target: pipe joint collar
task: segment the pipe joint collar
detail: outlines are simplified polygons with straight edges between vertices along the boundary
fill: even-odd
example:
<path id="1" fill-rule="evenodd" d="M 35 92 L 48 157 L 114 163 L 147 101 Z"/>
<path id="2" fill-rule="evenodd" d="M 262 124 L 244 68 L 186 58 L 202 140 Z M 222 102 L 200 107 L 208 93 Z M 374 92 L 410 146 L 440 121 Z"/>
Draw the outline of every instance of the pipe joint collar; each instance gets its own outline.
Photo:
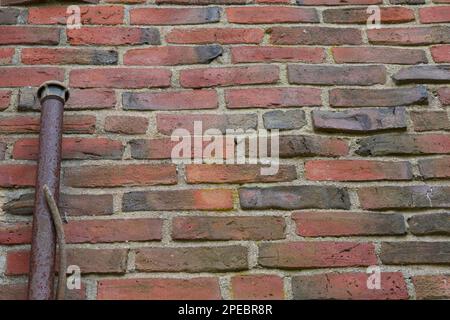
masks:
<path id="1" fill-rule="evenodd" d="M 46 99 L 53 98 L 61 100 L 64 104 L 69 98 L 69 91 L 67 87 L 62 83 L 57 81 L 47 81 L 40 86 L 37 92 L 37 96 L 40 102 L 43 103 Z"/>

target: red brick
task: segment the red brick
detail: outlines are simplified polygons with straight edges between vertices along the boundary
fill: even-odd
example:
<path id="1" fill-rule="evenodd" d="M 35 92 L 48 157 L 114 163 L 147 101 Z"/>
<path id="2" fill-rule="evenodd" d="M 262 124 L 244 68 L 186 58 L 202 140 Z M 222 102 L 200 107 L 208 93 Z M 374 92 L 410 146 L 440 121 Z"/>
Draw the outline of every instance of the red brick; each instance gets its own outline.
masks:
<path id="1" fill-rule="evenodd" d="M 236 245 L 229 246 L 199 247 L 166 247 L 144 248 L 136 250 L 135 267 L 137 271 L 146 272 L 217 272 L 238 271 L 248 269 L 248 251 L 247 247 Z"/>
<path id="2" fill-rule="evenodd" d="M 297 227 L 297 234 L 306 237 L 345 236 L 389 235 L 402 235 L 406 233 L 406 229 L 404 219 L 401 214 L 396 214 L 353 212 L 339 211 L 335 212 L 329 211 L 316 212 L 310 211 L 300 211 L 292 214 L 292 218 L 295 222 Z"/>
<path id="3" fill-rule="evenodd" d="M 219 22 L 220 16 L 219 7 L 191 8 L 184 7 L 182 8 L 135 8 L 130 10 L 130 23 L 138 25 L 177 25 L 200 24 Z"/>
<path id="4" fill-rule="evenodd" d="M 12 92 L 8 90 L 0 90 L 0 111 L 8 108 L 11 101 L 11 96 Z"/>
<path id="5" fill-rule="evenodd" d="M 31 223 L 26 222 L 22 222 L 12 223 L 0 222 L 0 244 L 5 245 L 28 244 L 31 240 Z"/>
<path id="6" fill-rule="evenodd" d="M 140 110 L 138 111 L 153 110 L 179 110 L 202 109 L 216 109 L 218 106 L 218 97 L 215 90 L 186 90 L 184 91 L 145 92 L 131 92 L 123 94 L 123 108 L 126 110 Z"/>
<path id="7" fill-rule="evenodd" d="M 450 45 L 442 45 L 438 46 L 434 46 L 430 48 L 433 59 L 436 63 L 446 63 L 450 62 Z"/>
<path id="8" fill-rule="evenodd" d="M 416 276 L 413 276 L 412 279 L 414 285 L 416 297 L 418 299 L 450 299 L 450 275 L 420 275 Z"/>
<path id="9" fill-rule="evenodd" d="M 427 63 L 427 58 L 424 50 L 418 49 L 404 49 L 396 48 L 374 47 L 336 47 L 332 48 L 333 59 L 338 63 L 375 63 L 398 64 L 412 64 Z"/>
<path id="10" fill-rule="evenodd" d="M 172 222 L 172 238 L 176 240 L 271 240 L 282 239 L 285 237 L 284 232 L 286 224 L 283 217 L 267 216 L 253 216 L 223 217 L 185 216 L 181 217 L 175 217 Z"/>
<path id="11" fill-rule="evenodd" d="M 282 23 L 315 23 L 319 22 L 319 18 L 315 9 L 309 8 L 302 8 L 278 6 L 268 6 L 266 7 L 230 7 L 225 9 L 228 21 L 228 22 L 242 24 L 259 24 Z"/>
<path id="12" fill-rule="evenodd" d="M 127 266 L 127 259 L 128 249 L 98 249 L 76 248 L 69 248 L 67 251 L 67 260 L 68 265 L 77 265 L 80 269 L 82 274 L 97 273 L 125 273 Z M 19 251 L 11 251 L 7 252 L 6 268 L 5 275 L 25 275 L 29 273 L 30 257 L 30 252 L 27 250 L 23 250 Z"/>
<path id="13" fill-rule="evenodd" d="M 322 104 L 321 97 L 321 90 L 316 88 L 301 88 L 260 88 L 238 89 L 229 89 L 225 90 L 225 97 L 228 108 L 274 108 L 297 107 L 305 106 L 309 107 L 314 106 L 319 106 Z"/>
<path id="14" fill-rule="evenodd" d="M 362 38 L 361 31 L 354 28 L 341 28 L 319 27 L 274 27 L 270 29 L 270 43 L 278 45 L 346 45 L 344 44 L 353 45 L 362 44 Z"/>
<path id="15" fill-rule="evenodd" d="M 280 157 L 285 158 L 293 157 L 328 156 L 326 157 L 344 156 L 348 154 L 349 150 L 348 142 L 342 139 L 317 136 L 295 135 L 280 136 L 279 143 L 280 150 L 279 151 Z"/>
<path id="16" fill-rule="evenodd" d="M 335 6 L 342 5 L 340 6 L 355 5 L 363 5 L 380 4 L 384 2 L 381 0 L 348 0 L 344 2 L 340 0 L 303 0 L 301 4 L 309 6 L 324 5 Z"/>
<path id="17" fill-rule="evenodd" d="M 233 4 L 244 4 L 247 2 L 244 0 L 155 0 L 156 4 L 168 4 L 179 5 L 183 4 L 190 5 L 201 5 L 222 4 L 226 5 Z"/>
<path id="18" fill-rule="evenodd" d="M 369 289 L 367 284 L 370 274 L 360 272 L 356 273 L 331 273 L 311 275 L 302 275 L 293 277 L 292 283 L 293 289 L 293 295 L 294 299 L 327 299 L 350 300 L 390 300 L 409 299 L 408 290 L 402 274 L 399 272 L 381 272 L 381 289 Z"/>
<path id="19" fill-rule="evenodd" d="M 121 159 L 124 149 L 122 142 L 105 138 L 63 138 L 62 151 L 62 159 Z M 16 141 L 13 148 L 12 157 L 19 160 L 36 160 L 39 152 L 38 146 L 39 142 L 37 138 L 23 138 Z"/>
<path id="20" fill-rule="evenodd" d="M 362 266 L 376 265 L 377 261 L 373 244 L 367 243 L 318 241 L 314 242 L 300 242 L 270 243 L 264 243 L 259 245 L 259 256 L 258 261 L 260 266 L 271 268 L 287 269 L 310 268 L 341 267 Z"/>
<path id="21" fill-rule="evenodd" d="M 187 46 L 169 46 L 140 49 L 133 49 L 126 52 L 124 56 L 124 64 L 129 65 L 141 65 L 164 66 L 195 64 L 207 64 L 209 63 L 222 54 L 222 48 L 217 45 L 210 45 L 208 46 L 197 46 L 193 47 Z"/>
<path id="22" fill-rule="evenodd" d="M 264 166 L 256 165 L 227 165 L 213 164 L 197 165 L 194 164 L 186 166 L 185 174 L 187 183 L 235 183 L 272 182 L 291 181 L 297 178 L 296 170 L 294 166 L 284 165 L 279 166 L 279 169 L 277 173 L 273 175 L 265 175 L 261 174 L 261 168 Z"/>
<path id="23" fill-rule="evenodd" d="M 166 164 L 155 165 L 149 164 L 122 164 L 118 165 L 97 165 L 85 166 L 67 167 L 64 171 L 64 182 L 67 186 L 76 187 L 114 187 L 137 186 L 166 185 L 176 184 L 177 178 L 176 169 L 174 165 Z"/>
<path id="24" fill-rule="evenodd" d="M 419 160 L 418 164 L 421 175 L 424 179 L 446 179 L 450 178 L 450 157 L 442 157 L 444 158 L 427 159 Z"/>
<path id="25" fill-rule="evenodd" d="M 60 81 L 64 81 L 64 70 L 62 69 L 51 67 L 0 67 L 0 87 L 13 87 L 36 86 L 40 86 L 43 82 L 53 80 Z M 22 76 L 26 73 L 26 77 Z"/>
<path id="26" fill-rule="evenodd" d="M 126 68 L 123 67 L 119 68 L 84 69 L 75 69 L 70 72 L 70 86 L 80 88 L 125 88 L 141 88 L 164 87 L 170 86 L 171 72 L 168 70 L 158 69 Z"/>
<path id="27" fill-rule="evenodd" d="M 102 243 L 125 242 L 134 242 L 160 240 L 162 236 L 162 220 L 154 218 L 136 218 L 134 219 L 90 220 L 71 220 L 65 227 L 66 242 L 71 243 Z"/>
<path id="28" fill-rule="evenodd" d="M 30 27 L 28 26 L 0 26 L 0 43 L 3 45 L 58 45 L 60 40 L 60 30 L 56 28 Z"/>
<path id="29" fill-rule="evenodd" d="M 395 45 L 423 45 L 443 43 L 450 43 L 450 27 L 442 26 L 435 26 L 431 27 L 421 27 L 399 28 L 392 28 L 372 29 L 367 31 L 369 42 L 374 44 Z"/>
<path id="30" fill-rule="evenodd" d="M 366 8 L 348 8 L 346 9 L 327 9 L 323 11 L 323 18 L 325 23 L 348 24 L 366 24 L 371 14 L 369 10 L 369 14 Z M 382 24 L 399 23 L 403 23 L 413 21 L 415 20 L 414 13 L 412 9 L 400 7 L 386 7 L 384 8 L 380 8 L 380 21 Z"/>
<path id="31" fill-rule="evenodd" d="M 420 22 L 425 24 L 428 23 L 443 23 L 450 22 L 450 6 L 437 6 L 433 7 L 428 7 L 420 8 L 419 11 Z"/>
<path id="32" fill-rule="evenodd" d="M 112 50 L 91 49 L 81 48 L 23 48 L 21 54 L 22 62 L 25 64 L 60 64 L 58 65 L 65 64 L 94 65 L 106 65 L 117 64 L 118 56 L 116 51 Z"/>
<path id="33" fill-rule="evenodd" d="M 305 176 L 308 180 L 319 181 L 364 181 L 387 180 L 411 180 L 413 176 L 410 163 L 406 161 L 399 162 L 368 160 L 313 160 L 305 162 Z"/>
<path id="34" fill-rule="evenodd" d="M 242 300 L 281 300 L 285 298 L 283 280 L 281 277 L 274 275 L 244 275 L 242 276 L 235 276 L 231 278 L 232 296 L 233 299 Z"/>
<path id="35" fill-rule="evenodd" d="M 276 83 L 279 79 L 279 70 L 278 66 L 265 65 L 261 66 L 235 67 L 215 68 L 182 70 L 180 73 L 180 84 L 184 87 L 195 88 L 219 86 L 230 86 L 254 84 L 267 84 Z"/>
<path id="36" fill-rule="evenodd" d="M 81 22 L 82 25 L 96 24 L 101 25 L 109 25 L 122 24 L 124 19 L 124 9 L 120 6 L 80 6 Z M 67 25 L 67 19 L 72 13 L 70 10 L 68 13 L 68 7 L 64 6 L 54 6 L 50 7 L 33 7 L 28 10 L 28 24 L 56 24 Z"/>
<path id="37" fill-rule="evenodd" d="M 450 105 L 450 87 L 446 87 L 446 88 L 443 87 L 438 90 L 438 95 L 440 100 L 443 105 Z"/>
<path id="38" fill-rule="evenodd" d="M 143 134 L 147 132 L 149 122 L 148 118 L 144 117 L 132 116 L 109 116 L 105 118 L 104 130 L 107 132 L 111 132 L 121 134 Z"/>
<path id="39" fill-rule="evenodd" d="M 185 299 L 190 300 L 219 300 L 221 297 L 218 279 L 210 277 L 205 278 L 176 279 L 172 278 L 168 279 L 161 278 L 139 279 L 122 279 L 100 280 L 98 283 L 98 294 L 97 298 L 101 300 L 133 300 L 137 299 L 142 300 L 146 299 L 151 300 L 181 300 Z"/>
<path id="40" fill-rule="evenodd" d="M 12 116 L 0 118 L 0 133 L 9 133 L 13 134 L 20 133 L 38 133 L 40 126 L 40 118 L 37 116 L 24 116 L 21 115 L 17 116 Z M 87 115 L 68 115 L 64 117 L 64 125 L 63 127 L 64 133 L 93 133 L 95 130 L 95 126 L 96 120 L 95 116 Z"/>
<path id="41" fill-rule="evenodd" d="M 67 30 L 67 36 L 68 42 L 72 45 L 104 45 L 109 46 L 132 45 L 140 45 L 147 44 L 156 45 L 160 44 L 160 39 L 159 30 L 152 28 L 115 27 L 83 27 L 78 29 L 73 29 Z"/>
<path id="42" fill-rule="evenodd" d="M 317 63 L 324 62 L 325 58 L 325 52 L 323 48 L 300 47 L 285 47 L 263 46 L 237 46 L 231 48 L 232 62 L 235 63 L 260 62 L 283 62 L 287 61 L 292 62 Z"/>
<path id="43" fill-rule="evenodd" d="M 36 165 L 20 164 L 14 164 L 10 165 L 0 165 L 0 187 L 30 187 L 35 185 L 36 181 Z"/>
<path id="44" fill-rule="evenodd" d="M 15 49 L 13 48 L 1 48 L 0 51 L 0 64 L 11 64 L 12 62 L 13 57 L 15 54 Z"/>
<path id="45" fill-rule="evenodd" d="M 257 44 L 261 42 L 265 32 L 261 29 L 245 28 L 198 28 L 196 29 L 174 29 L 166 35 L 166 41 L 170 43 L 187 44 L 206 44 L 210 43 L 229 44 L 238 44 L 242 43 Z"/>
<path id="46" fill-rule="evenodd" d="M 20 283 L 16 284 L 0 284 L 0 300 L 27 300 L 28 296 L 28 287 L 26 283 Z M 79 290 L 75 289 L 69 290 L 69 288 L 66 292 L 66 300 L 86 300 L 86 289 L 84 283 Z"/>
<path id="47" fill-rule="evenodd" d="M 229 210 L 233 208 L 233 195 L 231 190 L 227 189 L 185 189 L 181 190 L 163 190 L 143 192 L 129 192 L 124 194 L 123 201 L 123 211 L 166 211 L 189 210 Z"/>

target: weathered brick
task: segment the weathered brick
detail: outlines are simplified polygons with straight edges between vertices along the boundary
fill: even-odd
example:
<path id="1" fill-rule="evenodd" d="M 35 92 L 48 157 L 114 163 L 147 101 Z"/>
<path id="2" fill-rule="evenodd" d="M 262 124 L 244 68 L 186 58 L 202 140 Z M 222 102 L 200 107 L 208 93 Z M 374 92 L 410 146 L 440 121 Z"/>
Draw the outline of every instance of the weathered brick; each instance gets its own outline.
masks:
<path id="1" fill-rule="evenodd" d="M 296 170 L 294 166 L 288 165 L 280 165 L 276 174 L 272 175 L 265 175 L 261 173 L 261 168 L 265 166 L 248 164 L 242 165 L 203 164 L 198 165 L 194 164 L 186 165 L 185 174 L 187 183 L 236 183 L 269 182 L 291 181 L 297 178 Z"/>
<path id="2" fill-rule="evenodd" d="M 203 130 L 203 134 L 207 129 L 217 129 L 224 133 L 225 133 L 226 129 L 256 129 L 257 125 L 257 114 L 176 114 L 157 114 L 156 119 L 158 132 L 167 135 L 171 135 L 173 131 L 179 128 L 185 129 L 191 133 L 194 133 L 194 128 L 195 122 L 201 122 L 201 126 Z"/>
<path id="3" fill-rule="evenodd" d="M 282 186 L 262 188 L 245 188 L 239 189 L 239 194 L 240 204 L 243 209 L 249 210 L 272 209 L 290 210 L 295 209 L 307 209 L 311 208 L 324 209 L 330 208 L 343 209 L 350 209 L 350 203 L 349 196 L 346 189 L 330 186 L 315 186 L 305 185 L 303 186 Z"/>
<path id="4" fill-rule="evenodd" d="M 271 111 L 263 113 L 263 121 L 265 129 L 277 129 L 284 130 L 299 129 L 307 124 L 304 111 L 300 110 L 290 110 L 286 111 L 276 110 L 275 111 Z"/>
<path id="5" fill-rule="evenodd" d="M 430 27 L 421 27 L 399 28 L 390 28 L 372 29 L 367 31 L 369 42 L 374 44 L 393 45 L 424 45 L 444 43 L 450 43 L 450 27 L 446 26 L 434 26 Z"/>
<path id="6" fill-rule="evenodd" d="M 399 71 L 392 76 L 393 80 L 398 84 L 411 83 L 425 83 L 446 82 L 450 83 L 450 65 L 436 65 L 432 66 L 416 66 L 405 68 Z"/>
<path id="7" fill-rule="evenodd" d="M 259 46 L 237 46 L 231 48 L 231 57 L 233 63 L 263 62 L 286 62 L 284 61 L 292 62 L 315 63 L 320 63 L 325 61 L 325 52 L 323 48 L 305 47 L 293 47 Z"/>
<path id="8" fill-rule="evenodd" d="M 114 213 L 113 204 L 113 199 L 112 195 L 105 194 L 101 195 L 95 195 L 83 194 L 79 195 L 73 194 L 61 194 L 60 197 L 59 208 L 66 214 L 70 216 L 87 216 L 106 215 L 110 215 Z M 10 200 L 3 205 L 2 209 L 5 213 L 13 215 L 32 215 L 34 207 L 34 193 L 26 193 Z"/>
<path id="9" fill-rule="evenodd" d="M 282 23 L 319 23 L 319 17 L 315 9 L 309 8 L 302 8 L 278 6 L 268 6 L 266 7 L 230 7 L 225 9 L 228 21 L 229 23 L 246 24 L 259 24 Z"/>
<path id="10" fill-rule="evenodd" d="M 290 83 L 295 84 L 335 85 L 354 85 L 367 86 L 377 84 L 384 84 L 386 81 L 386 70 L 384 66 L 332 66 L 300 65 L 288 65 L 288 79 Z"/>
<path id="11" fill-rule="evenodd" d="M 399 214 L 386 214 L 357 212 L 335 211 L 337 212 L 329 211 L 316 212 L 310 211 L 300 211 L 292 214 L 292 219 L 295 221 L 298 235 L 306 237 L 344 236 L 359 236 L 382 235 L 402 235 L 406 233 L 406 230 L 403 216 Z"/>
<path id="12" fill-rule="evenodd" d="M 171 137 L 164 137 L 166 138 L 143 139 L 134 139 L 129 142 L 131 149 L 131 157 L 135 159 L 171 159 L 172 154 L 172 150 L 179 142 L 175 141 L 171 141 Z M 192 145 L 192 156 L 194 150 Z"/>
<path id="13" fill-rule="evenodd" d="M 271 240 L 282 239 L 285 237 L 284 232 L 286 224 L 282 217 L 268 216 L 250 216 L 228 217 L 215 217 L 193 216 L 184 216 L 180 217 L 175 217 L 172 222 L 172 238 L 176 240 Z"/>
<path id="14" fill-rule="evenodd" d="M 70 89 L 70 98 L 65 105 L 65 109 L 70 110 L 110 109 L 115 107 L 116 103 L 116 99 L 114 91 L 109 89 Z M 39 111 L 41 107 L 36 95 L 37 89 L 28 87 L 19 89 L 19 96 L 18 111 Z"/>
<path id="15" fill-rule="evenodd" d="M 348 142 L 342 139 L 327 137 L 299 135 L 282 135 L 279 140 L 279 154 L 281 158 L 298 157 L 323 156 L 344 156 L 348 154 L 349 150 Z"/>
<path id="16" fill-rule="evenodd" d="M 311 6 L 323 5 L 328 6 L 337 6 L 342 5 L 340 6 L 355 5 L 363 5 L 378 4 L 382 3 L 382 0 L 348 0 L 344 2 L 340 0 L 302 0 L 302 4 L 304 5 Z"/>
<path id="17" fill-rule="evenodd" d="M 368 156 L 398 155 L 425 154 L 445 154 L 450 153 L 450 135 L 442 134 L 433 134 L 385 134 L 359 139 L 358 142 L 359 147 L 356 151 L 357 155 Z"/>
<path id="18" fill-rule="evenodd" d="M 292 88 L 260 88 L 238 89 L 229 89 L 225 90 L 225 98 L 228 108 L 278 108 L 308 106 L 321 106 L 321 90 L 316 88 Z"/>
<path id="19" fill-rule="evenodd" d="M 215 272 L 238 271 L 248 269 L 248 260 L 247 262 L 248 250 L 245 246 L 234 245 L 233 246 L 193 247 L 184 247 L 144 248 L 136 250 L 135 266 L 137 271 L 152 272 Z"/>
<path id="20" fill-rule="evenodd" d="M 128 249 L 99 249 L 77 248 L 69 248 L 67 251 L 67 261 L 68 265 L 77 265 L 80 269 L 82 274 L 99 273 L 117 273 L 121 274 L 126 272 L 127 264 L 127 259 Z M 30 257 L 30 252 L 26 250 L 19 251 L 10 251 L 7 253 L 6 264 L 6 275 L 25 275 L 29 273 Z"/>
<path id="21" fill-rule="evenodd" d="M 240 44 L 244 43 L 253 44 L 257 44 L 261 42 L 265 33 L 262 29 L 248 28 L 205 28 L 187 29 L 175 28 L 166 35 L 166 40 L 168 43 L 187 44 L 207 44 L 211 43 L 226 44 Z"/>
<path id="22" fill-rule="evenodd" d="M 0 300 L 28 300 L 28 285 L 25 283 L 14 283 L 10 284 L 0 284 Z M 84 284 L 82 283 L 80 289 L 66 289 L 66 300 L 86 300 L 86 289 Z M 9 0 L 2 0 L 7 1 Z M 21 1 L 23 0 L 16 0 Z"/>
<path id="23" fill-rule="evenodd" d="M 128 134 L 142 134 L 146 133 L 147 129 L 148 129 L 149 121 L 147 117 L 134 116 L 126 116 L 120 115 L 122 116 L 109 116 L 105 118 L 104 130 L 107 132 L 111 132 L 125 135 Z"/>
<path id="24" fill-rule="evenodd" d="M 183 4 L 188 5 L 202 5 L 221 4 L 225 5 L 234 4 L 244 4 L 247 2 L 244 0 L 156 0 L 154 1 L 158 4 L 170 4 L 179 5 Z"/>
<path id="25" fill-rule="evenodd" d="M 9 133 L 13 134 L 22 133 L 38 133 L 40 129 L 40 118 L 36 116 L 31 116 L 20 115 L 16 116 L 7 116 L 0 118 L 0 133 Z M 66 115 L 63 120 L 64 122 L 63 129 L 64 133 L 85 133 L 89 134 L 95 132 L 95 128 L 96 120 L 95 116 L 87 115 Z"/>
<path id="26" fill-rule="evenodd" d="M 448 116 L 446 111 L 411 111 L 410 115 L 413 125 L 414 131 L 420 132 L 427 131 L 431 131 L 450 130 L 450 120 Z"/>
<path id="27" fill-rule="evenodd" d="M 105 138 L 63 138 L 62 147 L 62 159 L 121 159 L 124 149 L 122 142 Z M 39 142 L 37 138 L 22 138 L 15 142 L 13 147 L 12 158 L 20 160 L 37 160 L 39 151 Z"/>
<path id="28" fill-rule="evenodd" d="M 51 67 L 0 67 L 0 87 L 13 87 L 36 86 L 40 86 L 44 82 L 52 80 L 60 81 L 64 81 L 64 70 L 59 68 Z M 25 74 L 27 75 L 26 77 L 22 76 Z M 0 31 L 0 38 L 1 36 L 1 29 Z"/>
<path id="29" fill-rule="evenodd" d="M 0 65 L 5 65 L 10 64 L 13 62 L 13 58 L 15 54 L 15 48 L 0 48 Z"/>
<path id="30" fill-rule="evenodd" d="M 427 63 L 427 58 L 424 50 L 418 49 L 405 49 L 381 47 L 332 47 L 332 52 L 335 62 L 340 63 L 374 63 L 397 64 L 412 64 Z"/>
<path id="31" fill-rule="evenodd" d="M 389 107 L 415 105 L 419 105 L 428 104 L 428 95 L 427 90 L 423 85 L 410 88 L 380 89 L 331 89 L 329 95 L 330 105 L 333 107 Z"/>
<path id="32" fill-rule="evenodd" d="M 122 24 L 124 20 L 124 8 L 121 6 L 79 6 L 80 12 L 80 23 L 83 25 L 88 25 L 92 24 L 97 25 L 111 25 Z M 28 24 L 57 24 L 66 25 L 68 22 L 68 17 L 73 13 L 65 6 L 53 6 L 49 7 L 31 7 L 28 11 Z"/>
<path id="33" fill-rule="evenodd" d="M 312 116 L 314 129 L 321 131 L 344 132 L 359 132 L 363 133 L 370 132 L 388 130 L 405 130 L 407 127 L 405 111 L 405 108 L 399 107 L 395 108 L 381 108 L 377 109 L 371 108 L 365 108 L 340 111 L 331 111 L 313 110 Z"/>
<path id="34" fill-rule="evenodd" d="M 430 48 L 431 54 L 433 58 L 433 60 L 437 63 L 449 63 L 450 61 L 450 45 L 442 45 L 438 46 L 434 46 Z"/>
<path id="35" fill-rule="evenodd" d="M 450 105 L 450 87 L 443 87 L 445 88 L 440 88 L 438 91 L 438 95 L 440 100 L 443 105 Z"/>
<path id="36" fill-rule="evenodd" d="M 420 275 L 418 276 L 413 276 L 412 279 L 414 286 L 417 299 L 450 299 L 450 275 Z"/>
<path id="37" fill-rule="evenodd" d="M 0 186 L 8 188 L 17 187 L 30 187 L 35 185 L 36 181 L 36 166 L 28 164 L 5 164 L 0 166 Z"/>
<path id="38" fill-rule="evenodd" d="M 279 70 L 278 66 L 265 65 L 261 66 L 235 67 L 182 70 L 180 73 L 180 83 L 182 87 L 195 88 L 221 86 L 250 85 L 248 84 L 267 84 L 276 83 L 279 79 Z"/>
<path id="39" fill-rule="evenodd" d="M 259 245 L 259 253 L 258 262 L 260 266 L 271 268 L 290 269 L 305 268 L 347 267 L 362 266 L 368 266 L 376 263 L 376 258 L 374 246 L 370 243 L 346 242 L 317 241 L 312 242 L 299 241 L 297 242 L 271 243 L 263 243 Z"/>
<path id="40" fill-rule="evenodd" d="M 71 220 L 65 227 L 66 242 L 71 243 L 102 243 L 125 242 L 131 241 L 134 242 L 146 241 L 161 240 L 162 236 L 162 220 L 155 218 L 136 218 L 134 219 L 92 220 Z"/>
<path id="41" fill-rule="evenodd" d="M 39 27 L 19 26 L 0 26 L 0 43 L 3 45 L 58 45 L 60 40 L 60 30 L 56 28 Z"/>
<path id="42" fill-rule="evenodd" d="M 146 191 L 129 192 L 124 194 L 123 199 L 123 211 L 160 211 L 165 210 L 169 211 L 182 210 L 229 210 L 233 208 L 233 198 L 232 191 L 227 189 L 185 189 L 181 190 L 172 190 Z"/>
<path id="43" fill-rule="evenodd" d="M 361 31 L 355 28 L 341 28 L 319 27 L 274 27 L 270 29 L 270 43 L 278 45 L 355 45 L 362 44 L 362 38 Z"/>
<path id="44" fill-rule="evenodd" d="M 127 51 L 124 56 L 124 64 L 129 65 L 140 65 L 165 66 L 195 64 L 208 64 L 223 53 L 222 47 L 218 45 L 208 45 L 204 46 L 197 46 L 193 47 L 187 46 L 169 46 L 140 49 L 132 49 Z"/>
<path id="45" fill-rule="evenodd" d="M 450 187 L 442 186 L 412 185 L 414 186 L 388 186 L 366 187 L 360 188 L 357 192 L 362 208 L 369 210 L 409 209 L 444 208 L 450 208 L 450 200 L 448 196 L 450 191 Z"/>
<path id="46" fill-rule="evenodd" d="M 344 9 L 327 9 L 322 12 L 324 22 L 328 23 L 345 24 L 366 24 L 368 20 L 371 15 L 371 11 L 368 12 L 366 8 L 348 8 Z M 380 23 L 384 24 L 403 23 L 413 21 L 415 20 L 414 13 L 412 9 L 401 7 L 385 7 L 380 9 Z"/>
<path id="47" fill-rule="evenodd" d="M 67 64 L 90 65 L 115 65 L 118 61 L 118 53 L 114 50 L 109 50 L 81 48 L 24 48 L 21 53 L 22 63 L 35 65 L 44 64 L 56 64 L 60 65 Z"/>
<path id="48" fill-rule="evenodd" d="M 200 24 L 212 23 L 219 22 L 220 18 L 220 9 L 217 7 L 195 8 L 135 8 L 130 10 L 130 23 L 138 25 L 177 25 Z"/>
<path id="49" fill-rule="evenodd" d="M 301 300 L 312 299 L 364 300 L 386 300 L 391 299 L 395 300 L 402 299 L 409 299 L 408 290 L 402 274 L 399 272 L 383 272 L 380 274 L 381 278 L 381 288 L 378 290 L 370 289 L 367 285 L 370 275 L 362 272 L 356 272 L 352 273 L 332 273 L 309 275 L 302 275 L 293 277 L 292 282 L 293 294 L 293 298 Z"/>
<path id="50" fill-rule="evenodd" d="M 110 187 L 133 186 L 169 185 L 177 183 L 176 166 L 168 164 L 122 164 L 120 165 L 94 165 L 70 167 L 65 168 L 64 173 L 64 182 L 67 186 L 76 187 Z"/>
<path id="51" fill-rule="evenodd" d="M 6 156 L 6 154 L 7 144 L 5 143 L 1 143 L 0 141 L 0 160 L 4 160 Z"/>
<path id="52" fill-rule="evenodd" d="M 408 219 L 409 231 L 416 235 L 443 235 L 447 236 L 450 235 L 450 213 L 435 213 L 431 214 L 426 214 L 413 216 Z"/>
<path id="53" fill-rule="evenodd" d="M 231 289 L 232 298 L 239 300 L 280 300 L 285 298 L 283 279 L 276 275 L 239 275 L 231 278 Z"/>
<path id="54" fill-rule="evenodd" d="M 0 111 L 7 109 L 9 107 L 11 100 L 12 92 L 9 90 L 0 90 Z"/>
<path id="55" fill-rule="evenodd" d="M 306 179 L 314 181 L 365 181 L 388 180 L 410 180 L 413 178 L 411 164 L 406 161 L 399 161 L 395 162 L 389 161 L 367 160 L 310 160 L 305 163 L 305 175 Z"/>
<path id="56" fill-rule="evenodd" d="M 444 178 L 442 179 L 450 178 L 450 157 L 443 157 L 445 158 L 424 159 L 418 161 L 419 168 L 421 176 L 425 179 L 429 179 Z"/>
<path id="57" fill-rule="evenodd" d="M 13 25 L 18 23 L 19 17 L 21 13 L 20 9 L 18 8 L 13 8 L 3 7 L 1 8 L 0 9 L 0 24 L 3 25 Z M 3 2 L 2 5 L 4 5 Z"/>
<path id="58" fill-rule="evenodd" d="M 450 242 L 440 242 L 436 241 L 430 242 L 409 241 L 405 242 L 383 242 L 381 246 L 381 256 L 380 254 L 381 261 L 385 264 L 450 264 Z"/>
<path id="59" fill-rule="evenodd" d="M 112 27 L 83 27 L 78 29 L 71 29 L 67 31 L 67 36 L 68 42 L 72 45 L 103 45 L 110 46 L 133 45 L 156 45 L 160 44 L 160 36 L 159 31 L 155 28 Z"/>
<path id="60" fill-rule="evenodd" d="M 163 110 L 167 111 L 172 110 L 207 109 L 216 109 L 218 106 L 218 97 L 216 91 L 212 90 L 187 90 L 183 91 L 146 92 L 127 92 L 123 94 L 123 106 L 125 110 L 138 110 L 142 111 L 147 110 L 151 111 L 154 110 Z"/>
<path id="61" fill-rule="evenodd" d="M 170 86 L 171 72 L 172 71 L 160 69 L 150 69 L 128 68 L 120 67 L 122 68 L 105 68 L 97 69 L 93 68 L 87 69 L 75 69 L 70 72 L 70 86 L 78 88 L 122 88 L 126 89 L 141 88 L 166 87 Z"/>
<path id="62" fill-rule="evenodd" d="M 221 299 L 221 295 L 219 285 L 218 278 L 207 277 L 201 278 L 192 278 L 186 279 L 166 278 L 130 279 L 103 279 L 98 282 L 98 293 L 97 298 L 101 300 L 132 300 L 137 299 L 142 300 L 146 299 L 153 300 L 180 300 L 184 299 L 191 300 L 216 300 Z"/>
<path id="63" fill-rule="evenodd" d="M 0 222 L 0 244 L 4 245 L 8 245 L 25 244 L 30 243 L 31 239 L 31 223 L 25 222 L 18 222 L 14 223 Z"/>
<path id="64" fill-rule="evenodd" d="M 436 6 L 434 7 L 428 7 L 420 8 L 419 10 L 419 14 L 420 22 L 425 24 L 430 23 L 446 23 L 450 22 L 450 6 Z"/>

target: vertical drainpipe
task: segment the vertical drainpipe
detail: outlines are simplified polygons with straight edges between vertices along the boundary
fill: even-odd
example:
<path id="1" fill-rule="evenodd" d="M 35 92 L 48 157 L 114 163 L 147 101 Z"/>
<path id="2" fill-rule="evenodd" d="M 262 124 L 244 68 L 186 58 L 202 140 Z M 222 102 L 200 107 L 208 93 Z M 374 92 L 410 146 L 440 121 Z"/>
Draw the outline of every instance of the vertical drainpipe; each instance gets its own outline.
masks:
<path id="1" fill-rule="evenodd" d="M 45 83 L 38 89 L 37 96 L 41 104 L 41 111 L 38 167 L 35 191 L 35 199 L 33 221 L 31 254 L 30 261 L 30 270 L 28 286 L 28 298 L 31 300 L 54 300 L 55 256 L 56 245 L 55 242 L 55 230 L 51 214 L 48 207 L 43 189 L 44 185 L 48 186 L 57 203 L 59 196 L 60 173 L 64 106 L 69 96 L 68 90 L 62 83 L 51 81 Z"/>

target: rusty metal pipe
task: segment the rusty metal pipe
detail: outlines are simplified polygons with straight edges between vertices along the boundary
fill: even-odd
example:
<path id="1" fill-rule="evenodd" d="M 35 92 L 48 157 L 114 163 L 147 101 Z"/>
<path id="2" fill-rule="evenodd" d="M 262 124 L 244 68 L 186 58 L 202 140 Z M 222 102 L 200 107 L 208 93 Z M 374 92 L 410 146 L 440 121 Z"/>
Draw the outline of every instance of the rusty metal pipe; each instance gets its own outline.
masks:
<path id="1" fill-rule="evenodd" d="M 69 97 L 68 89 L 62 84 L 58 82 L 45 82 L 38 90 L 37 95 L 41 105 L 41 111 L 38 167 L 37 178 L 35 190 L 35 201 L 33 221 L 31 254 L 30 261 L 30 270 L 28 286 L 28 298 L 31 300 L 54 300 L 55 256 L 56 245 L 55 234 L 55 230 L 51 214 L 46 199 L 44 191 L 44 185 L 47 185 L 57 202 L 59 198 L 59 191 L 63 124 L 63 113 L 65 103 Z"/>

